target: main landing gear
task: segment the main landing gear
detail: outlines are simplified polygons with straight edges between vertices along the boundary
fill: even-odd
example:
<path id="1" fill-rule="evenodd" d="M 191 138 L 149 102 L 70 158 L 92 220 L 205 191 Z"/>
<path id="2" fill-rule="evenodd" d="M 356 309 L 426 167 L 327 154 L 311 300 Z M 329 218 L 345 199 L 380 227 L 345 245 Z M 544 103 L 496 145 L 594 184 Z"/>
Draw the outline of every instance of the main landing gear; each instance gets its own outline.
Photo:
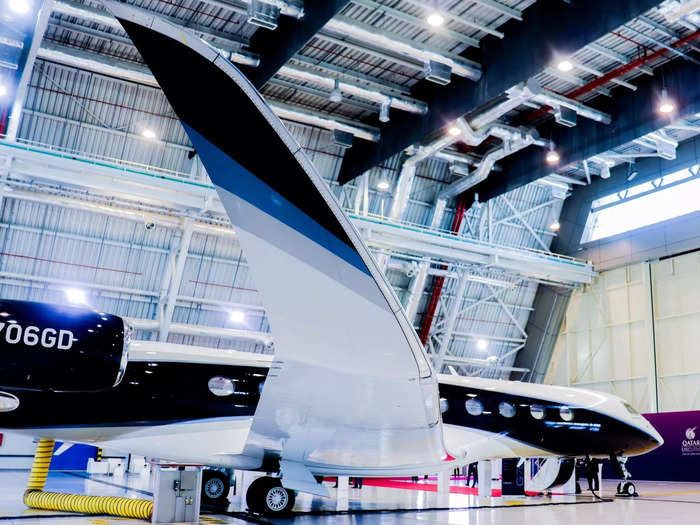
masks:
<path id="1" fill-rule="evenodd" d="M 294 506 L 295 500 L 295 492 L 283 487 L 280 479 L 267 476 L 255 479 L 249 487 L 246 494 L 246 502 L 249 509 L 252 512 L 270 516 L 277 516 L 289 514 Z"/>
<path id="2" fill-rule="evenodd" d="M 624 480 L 618 484 L 615 496 L 618 497 L 638 497 L 639 495 L 636 490 L 636 487 L 634 483 L 630 481 L 631 475 L 626 466 L 627 458 L 616 454 L 611 454 L 610 460 L 614 469 L 618 476 Z"/>
<path id="3" fill-rule="evenodd" d="M 202 476 L 202 493 L 201 501 L 203 505 L 219 508 L 226 508 L 228 505 L 228 496 L 230 485 L 229 476 L 219 470 L 205 469 Z"/>

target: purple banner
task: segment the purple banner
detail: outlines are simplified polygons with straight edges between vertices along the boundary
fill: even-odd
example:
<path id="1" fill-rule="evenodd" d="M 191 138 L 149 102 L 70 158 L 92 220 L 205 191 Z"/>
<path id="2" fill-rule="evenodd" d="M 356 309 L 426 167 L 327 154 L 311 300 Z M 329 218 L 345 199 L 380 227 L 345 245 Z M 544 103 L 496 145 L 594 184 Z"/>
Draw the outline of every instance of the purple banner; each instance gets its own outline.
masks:
<path id="1" fill-rule="evenodd" d="M 653 451 L 644 455 L 630 458 L 627 465 L 634 480 L 679 481 L 700 482 L 700 411 L 686 411 L 665 413 L 643 414 L 664 438 L 664 445 Z"/>

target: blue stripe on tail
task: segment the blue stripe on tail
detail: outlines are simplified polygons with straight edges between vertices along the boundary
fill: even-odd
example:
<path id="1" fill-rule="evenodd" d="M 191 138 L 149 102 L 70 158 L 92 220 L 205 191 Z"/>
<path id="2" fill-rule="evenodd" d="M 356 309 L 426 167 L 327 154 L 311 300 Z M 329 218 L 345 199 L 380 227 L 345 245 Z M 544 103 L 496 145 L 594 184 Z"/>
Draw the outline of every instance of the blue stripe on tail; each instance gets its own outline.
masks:
<path id="1" fill-rule="evenodd" d="M 339 239 L 280 194 L 221 150 L 183 121 L 183 125 L 203 163 L 213 183 L 246 201 L 257 208 L 297 231 L 366 274 L 371 275 L 367 267 L 358 252 Z M 285 177 L 286 173 L 279 173 L 278 176 Z"/>

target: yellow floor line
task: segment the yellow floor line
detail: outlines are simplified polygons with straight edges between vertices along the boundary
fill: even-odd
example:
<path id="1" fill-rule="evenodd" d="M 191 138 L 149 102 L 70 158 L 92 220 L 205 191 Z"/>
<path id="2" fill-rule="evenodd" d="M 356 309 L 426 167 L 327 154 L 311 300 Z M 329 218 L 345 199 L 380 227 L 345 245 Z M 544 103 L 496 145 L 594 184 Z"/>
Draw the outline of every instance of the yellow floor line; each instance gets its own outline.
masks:
<path id="1" fill-rule="evenodd" d="M 660 497 L 680 495 L 700 495 L 700 491 L 674 491 L 676 492 L 671 492 L 649 493 L 643 493 L 642 496 L 646 498 L 649 497 Z"/>

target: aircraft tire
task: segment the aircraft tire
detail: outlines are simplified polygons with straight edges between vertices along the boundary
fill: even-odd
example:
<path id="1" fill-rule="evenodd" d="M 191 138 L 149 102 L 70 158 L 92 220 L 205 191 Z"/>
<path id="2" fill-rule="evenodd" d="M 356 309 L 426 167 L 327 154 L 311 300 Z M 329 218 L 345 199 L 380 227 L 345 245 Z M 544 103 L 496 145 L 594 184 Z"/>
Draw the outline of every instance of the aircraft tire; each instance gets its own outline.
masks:
<path id="1" fill-rule="evenodd" d="M 203 471 L 202 484 L 202 503 L 206 505 L 221 507 L 228 505 L 228 500 L 227 500 L 230 484 L 228 477 L 222 472 L 215 470 L 206 469 Z"/>
<path id="2" fill-rule="evenodd" d="M 269 516 L 277 516 L 289 514 L 294 506 L 295 500 L 295 492 L 287 489 L 283 487 L 280 479 L 271 477 L 261 477 L 252 482 L 246 494 L 246 502 L 250 511 L 256 513 Z"/>

